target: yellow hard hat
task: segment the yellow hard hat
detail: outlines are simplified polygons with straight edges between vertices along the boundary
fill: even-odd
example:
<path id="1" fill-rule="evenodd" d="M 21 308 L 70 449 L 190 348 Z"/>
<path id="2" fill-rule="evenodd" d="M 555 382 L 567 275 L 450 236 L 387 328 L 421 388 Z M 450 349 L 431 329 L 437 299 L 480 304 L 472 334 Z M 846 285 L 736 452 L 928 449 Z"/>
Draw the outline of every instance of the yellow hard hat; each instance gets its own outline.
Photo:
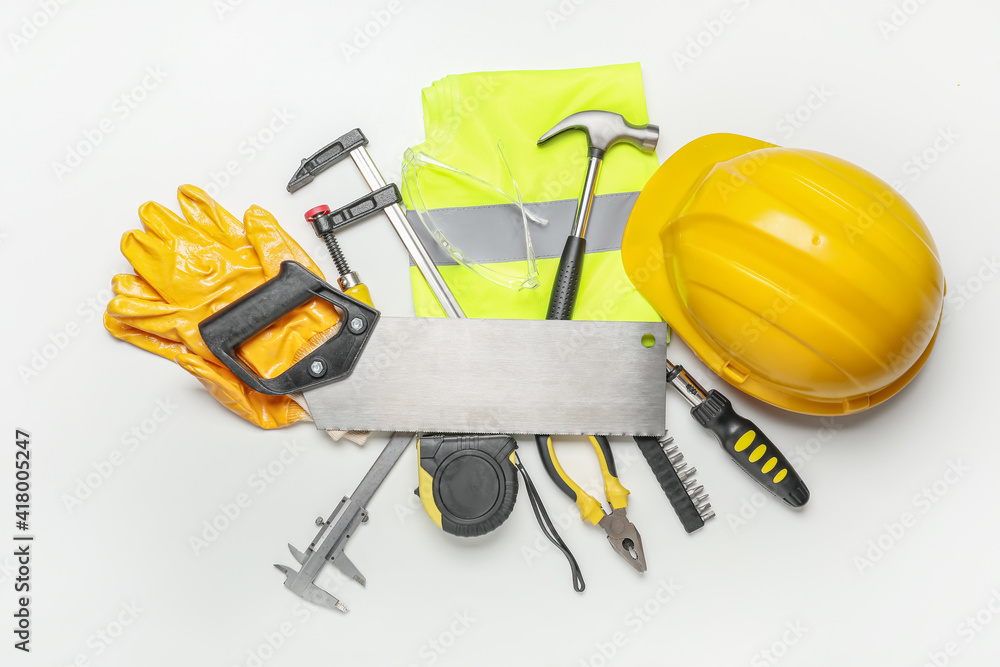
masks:
<path id="1" fill-rule="evenodd" d="M 632 283 L 708 367 L 737 388 L 778 407 L 809 414 L 839 415 L 857 412 L 885 401 L 909 382 L 924 364 L 934 344 L 942 311 L 945 282 L 935 243 L 917 212 L 891 186 L 853 164 L 819 152 L 784 148 L 739 135 L 715 134 L 699 138 L 680 149 L 663 164 L 641 191 L 628 221 L 622 245 L 622 260 Z"/>

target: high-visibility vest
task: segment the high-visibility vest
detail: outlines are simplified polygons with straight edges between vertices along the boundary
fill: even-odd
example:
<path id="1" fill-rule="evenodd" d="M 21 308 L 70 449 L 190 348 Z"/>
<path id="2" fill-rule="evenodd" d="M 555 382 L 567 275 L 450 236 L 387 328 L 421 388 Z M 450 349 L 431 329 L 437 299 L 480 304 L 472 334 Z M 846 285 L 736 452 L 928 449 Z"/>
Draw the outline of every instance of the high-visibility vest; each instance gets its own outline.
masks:
<path id="1" fill-rule="evenodd" d="M 526 207 L 549 221 L 545 226 L 529 224 L 540 286 L 536 289 L 512 290 L 494 283 L 458 263 L 439 247 L 421 222 L 404 187 L 404 202 L 409 219 L 428 247 L 444 279 L 469 317 L 544 319 L 562 248 L 570 231 L 587 164 L 587 143 L 583 132 L 568 132 L 539 147 L 536 139 L 571 113 L 592 109 L 612 111 L 639 125 L 648 122 L 640 68 L 638 63 L 571 70 L 490 72 L 447 76 L 422 91 L 426 142 L 412 148 L 494 185 L 511 179 L 497 153 L 498 140 Z M 620 252 L 624 226 L 639 191 L 659 165 L 656 156 L 622 145 L 607 151 L 587 229 L 587 255 L 573 319 L 590 320 L 658 321 L 659 317 L 632 285 L 623 269 Z M 476 245 L 476 255 L 480 262 L 497 265 L 509 260 L 524 260 L 525 244 L 510 240 L 517 235 L 492 234 L 497 209 L 508 204 L 500 195 L 481 188 L 462 187 L 461 180 L 447 175 L 421 181 L 421 192 L 433 191 L 433 216 L 461 216 L 483 232 L 456 240 L 462 249 Z M 410 266 L 416 315 L 443 316 L 443 311 L 415 266 Z"/>

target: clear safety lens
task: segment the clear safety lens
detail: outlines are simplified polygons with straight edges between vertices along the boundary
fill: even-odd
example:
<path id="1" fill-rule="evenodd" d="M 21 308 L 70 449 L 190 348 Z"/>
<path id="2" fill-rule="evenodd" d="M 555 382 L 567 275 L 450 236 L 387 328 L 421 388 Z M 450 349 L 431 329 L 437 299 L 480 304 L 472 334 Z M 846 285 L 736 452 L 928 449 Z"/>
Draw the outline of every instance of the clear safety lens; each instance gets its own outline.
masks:
<path id="1" fill-rule="evenodd" d="M 532 246 L 529 224 L 545 225 L 548 221 L 525 208 L 520 192 L 502 148 L 502 143 L 497 142 L 497 163 L 491 174 L 474 175 L 445 163 L 429 155 L 408 149 L 404 156 L 402 183 L 410 202 L 425 228 L 439 246 L 456 262 L 495 284 L 514 290 L 533 289 L 539 286 L 537 264 Z M 483 205 L 454 207 L 455 191 L 462 191 L 462 201 L 474 201 Z"/>

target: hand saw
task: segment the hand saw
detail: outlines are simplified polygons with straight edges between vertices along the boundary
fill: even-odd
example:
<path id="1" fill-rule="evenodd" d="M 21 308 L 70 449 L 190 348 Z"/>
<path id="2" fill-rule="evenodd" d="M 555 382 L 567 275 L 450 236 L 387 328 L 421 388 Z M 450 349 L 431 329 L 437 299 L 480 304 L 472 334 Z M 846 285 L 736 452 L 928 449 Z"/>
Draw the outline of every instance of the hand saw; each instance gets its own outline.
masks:
<path id="1" fill-rule="evenodd" d="M 277 276 L 200 323 L 201 334 L 212 353 L 250 388 L 270 395 L 302 392 L 318 429 L 425 432 L 593 434 L 662 436 L 665 431 L 666 384 L 663 379 L 666 360 L 667 324 L 659 323 L 381 317 L 377 310 L 345 295 L 295 262 L 284 262 Z M 342 324 L 334 336 L 276 378 L 262 378 L 238 357 L 237 349 L 242 343 L 294 309 L 318 296 L 338 308 Z"/>

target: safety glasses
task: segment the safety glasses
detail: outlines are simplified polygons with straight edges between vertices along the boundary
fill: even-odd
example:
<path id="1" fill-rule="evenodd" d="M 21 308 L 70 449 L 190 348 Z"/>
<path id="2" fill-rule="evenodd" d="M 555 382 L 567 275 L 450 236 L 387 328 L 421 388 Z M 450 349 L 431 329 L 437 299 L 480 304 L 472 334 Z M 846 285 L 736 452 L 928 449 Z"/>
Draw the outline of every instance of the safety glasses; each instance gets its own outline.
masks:
<path id="1" fill-rule="evenodd" d="M 413 209 L 432 238 L 451 259 L 493 283 L 514 290 L 533 289 L 539 286 L 537 264 L 532 244 L 529 224 L 544 225 L 549 221 L 525 209 L 518 186 L 503 151 L 502 144 L 497 142 L 497 167 L 490 176 L 482 178 L 447 164 L 425 153 L 408 149 L 404 155 L 402 184 Z M 479 202 L 483 205 L 454 207 L 456 199 Z"/>

